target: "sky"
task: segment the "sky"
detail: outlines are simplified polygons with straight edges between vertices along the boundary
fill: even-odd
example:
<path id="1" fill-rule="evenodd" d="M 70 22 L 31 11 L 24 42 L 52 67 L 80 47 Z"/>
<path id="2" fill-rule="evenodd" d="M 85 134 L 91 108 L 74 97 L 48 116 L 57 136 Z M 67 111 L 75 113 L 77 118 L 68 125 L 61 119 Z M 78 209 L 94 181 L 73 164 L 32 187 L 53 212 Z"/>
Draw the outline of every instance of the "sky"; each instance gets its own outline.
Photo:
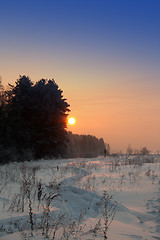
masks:
<path id="1" fill-rule="evenodd" d="M 68 126 L 68 130 L 78 134 L 89 134 L 104 138 L 105 142 L 110 144 L 112 151 L 125 151 L 129 144 L 135 149 L 139 149 L 145 146 L 152 151 L 160 150 L 160 69 L 160 0 L 155 0 L 13 0 L 0 0 L 0 75 L 4 87 L 9 83 L 14 84 L 19 75 L 28 75 L 34 83 L 42 78 L 54 78 L 70 106 L 70 116 L 76 117 L 76 125 Z"/>

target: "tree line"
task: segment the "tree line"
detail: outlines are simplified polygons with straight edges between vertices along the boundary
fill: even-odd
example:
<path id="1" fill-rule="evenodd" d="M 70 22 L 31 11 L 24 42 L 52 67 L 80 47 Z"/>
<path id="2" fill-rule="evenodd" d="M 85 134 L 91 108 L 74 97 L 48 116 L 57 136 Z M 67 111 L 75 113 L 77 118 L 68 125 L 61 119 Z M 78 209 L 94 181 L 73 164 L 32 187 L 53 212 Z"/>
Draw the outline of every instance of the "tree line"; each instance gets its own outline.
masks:
<path id="1" fill-rule="evenodd" d="M 143 147 L 140 149 L 133 149 L 130 144 L 129 144 L 126 150 L 126 154 L 129 155 L 133 155 L 131 154 L 135 155 L 133 154 L 138 155 L 148 155 L 150 152 L 151 151 L 146 148 L 148 147 Z"/>
<path id="2" fill-rule="evenodd" d="M 80 158 L 90 158 L 99 156 L 104 155 L 104 151 L 106 148 L 104 141 L 102 138 L 98 139 L 98 138 L 92 135 L 83 135 L 73 134 L 72 132 L 68 132 L 68 139 L 66 152 L 66 156 L 68 157 L 75 158 L 79 157 Z"/>
<path id="3" fill-rule="evenodd" d="M 34 158 L 41 158 L 47 156 L 56 156 L 63 155 L 65 148 L 65 142 L 67 137 L 67 133 L 66 129 L 67 125 L 67 118 L 69 110 L 69 105 L 64 97 L 63 99 L 62 91 L 53 79 L 50 80 L 42 79 L 34 84 L 27 76 L 20 76 L 14 85 L 9 84 L 9 90 L 5 91 L 1 83 L 0 106 L 0 139 L 1 153 L 8 155 L 8 151 L 12 152 L 16 152 L 18 156 L 24 155 L 28 152 L 32 152 Z"/>
<path id="4" fill-rule="evenodd" d="M 47 157 L 76 157 L 97 156 L 103 153 L 105 145 L 103 139 L 98 140 L 96 137 L 88 135 L 78 136 L 67 132 L 67 119 L 70 109 L 66 99 L 62 95 L 63 91 L 58 86 L 54 79 L 41 79 L 34 84 L 29 77 L 24 75 L 19 77 L 15 83 L 15 85 L 8 84 L 8 90 L 5 90 L 0 80 L 0 162 L 17 161 L 36 159 Z"/>

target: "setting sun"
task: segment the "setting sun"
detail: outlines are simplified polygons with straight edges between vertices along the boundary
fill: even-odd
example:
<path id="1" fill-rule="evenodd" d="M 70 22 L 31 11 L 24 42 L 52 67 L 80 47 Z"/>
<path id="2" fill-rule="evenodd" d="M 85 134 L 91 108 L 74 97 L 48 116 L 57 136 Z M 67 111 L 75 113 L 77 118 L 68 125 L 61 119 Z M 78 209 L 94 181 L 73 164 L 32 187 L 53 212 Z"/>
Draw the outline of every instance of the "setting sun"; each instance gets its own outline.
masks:
<path id="1" fill-rule="evenodd" d="M 72 117 L 68 119 L 68 123 L 71 125 L 74 125 L 76 121 L 75 118 Z"/>

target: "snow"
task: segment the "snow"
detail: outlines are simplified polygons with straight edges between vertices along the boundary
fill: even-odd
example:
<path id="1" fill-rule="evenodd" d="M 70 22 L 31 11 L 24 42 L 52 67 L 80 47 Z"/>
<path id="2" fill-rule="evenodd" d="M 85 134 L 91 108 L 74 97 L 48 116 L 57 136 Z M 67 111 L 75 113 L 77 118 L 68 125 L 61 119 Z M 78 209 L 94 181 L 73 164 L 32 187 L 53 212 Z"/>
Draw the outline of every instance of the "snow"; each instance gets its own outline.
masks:
<path id="1" fill-rule="evenodd" d="M 81 239 L 85 240 L 94 239 L 104 239 L 105 218 L 104 211 L 105 207 L 104 203 L 107 201 L 108 221 L 111 223 L 107 230 L 107 235 L 108 239 L 113 240 L 117 239 L 124 240 L 134 239 L 151 240 L 160 239 L 160 197 L 159 193 L 160 185 L 160 155 L 136 156 L 131 156 L 123 155 L 104 158 L 103 157 L 88 159 L 60 159 L 43 160 L 19 163 L 12 163 L 1 166 L 0 171 L 0 239 L 4 240 L 37 239 Z M 110 209 L 114 209 L 112 213 Z"/>

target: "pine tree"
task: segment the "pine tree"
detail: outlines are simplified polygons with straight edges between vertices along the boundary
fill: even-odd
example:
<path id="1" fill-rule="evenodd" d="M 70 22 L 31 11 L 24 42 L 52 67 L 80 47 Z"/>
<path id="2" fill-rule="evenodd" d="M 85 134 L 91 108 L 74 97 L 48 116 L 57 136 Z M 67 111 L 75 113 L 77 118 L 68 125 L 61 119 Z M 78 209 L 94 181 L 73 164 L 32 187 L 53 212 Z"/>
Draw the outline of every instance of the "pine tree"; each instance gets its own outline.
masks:
<path id="1" fill-rule="evenodd" d="M 32 86 L 33 84 L 29 78 L 25 76 L 20 76 L 20 78 L 16 81 L 15 86 L 9 84 L 10 88 L 10 90 L 6 92 L 7 96 L 7 104 L 6 109 L 7 113 L 6 118 L 7 129 L 6 133 L 6 137 L 5 141 L 7 145 L 14 147 L 20 152 L 22 152 L 24 148 L 25 149 L 30 147 L 30 122 L 29 118 L 30 112 L 31 103 L 30 98 L 32 94 Z"/>
<path id="2" fill-rule="evenodd" d="M 23 154 L 27 149 L 32 150 L 35 157 L 40 158 L 47 156 L 57 156 L 62 155 L 65 149 L 65 144 L 67 132 L 66 133 L 67 118 L 67 114 L 69 105 L 63 97 L 62 91 L 58 86 L 54 80 L 48 80 L 42 79 L 35 84 L 26 76 L 20 76 L 20 78 L 16 81 L 15 86 L 9 84 L 10 90 L 5 92 L 7 97 L 6 106 L 6 113 L 4 119 L 5 123 L 5 135 L 3 138 L 3 144 L 8 147 L 15 148 L 19 154 Z"/>
<path id="3" fill-rule="evenodd" d="M 34 111 L 32 115 L 32 140 L 36 156 L 37 157 L 42 157 L 46 155 L 58 156 L 63 154 L 65 148 L 65 144 L 67 132 L 66 133 L 67 121 L 67 113 L 69 110 L 68 108 L 69 106 L 65 99 L 63 99 L 62 90 L 58 86 L 53 79 L 49 80 L 41 79 L 43 80 L 38 81 L 33 88 L 33 93 Z"/>

